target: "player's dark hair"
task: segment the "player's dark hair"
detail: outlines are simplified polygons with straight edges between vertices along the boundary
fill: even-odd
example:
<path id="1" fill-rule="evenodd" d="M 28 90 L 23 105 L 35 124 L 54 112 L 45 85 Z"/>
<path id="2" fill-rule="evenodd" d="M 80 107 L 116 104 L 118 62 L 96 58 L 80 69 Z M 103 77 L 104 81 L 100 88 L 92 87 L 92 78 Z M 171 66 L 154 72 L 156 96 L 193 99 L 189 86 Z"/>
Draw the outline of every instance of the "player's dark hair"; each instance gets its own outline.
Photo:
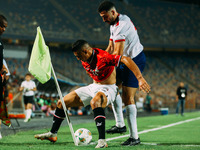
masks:
<path id="1" fill-rule="evenodd" d="M 98 8 L 98 12 L 101 13 L 102 11 L 106 11 L 106 12 L 110 10 L 111 8 L 115 7 L 114 3 L 113 3 L 110 1 L 104 1 L 101 3 L 100 4 Z"/>
<path id="2" fill-rule="evenodd" d="M 88 42 L 84 40 L 77 40 L 74 44 L 73 42 L 72 48 L 72 52 L 75 52 L 82 49 L 82 47 L 86 44 L 88 44 Z"/>
<path id="3" fill-rule="evenodd" d="M 29 73 L 26 73 L 25 77 L 28 76 L 33 76 Z"/>
<path id="4" fill-rule="evenodd" d="M 7 21 L 6 17 L 1 14 L 0 15 L 0 25 L 3 25 L 3 21 Z"/>

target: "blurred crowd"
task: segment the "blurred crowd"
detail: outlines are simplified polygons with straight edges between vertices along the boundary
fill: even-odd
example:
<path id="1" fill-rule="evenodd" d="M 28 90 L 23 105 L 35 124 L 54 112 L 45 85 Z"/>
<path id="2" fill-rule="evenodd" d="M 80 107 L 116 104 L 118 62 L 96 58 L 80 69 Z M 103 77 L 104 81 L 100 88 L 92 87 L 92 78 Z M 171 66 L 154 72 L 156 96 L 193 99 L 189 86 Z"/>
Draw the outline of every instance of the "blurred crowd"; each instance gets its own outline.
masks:
<path id="1" fill-rule="evenodd" d="M 60 41 L 68 41 L 82 38 L 95 40 L 93 42 L 107 42 L 109 38 L 109 26 L 104 23 L 97 12 L 98 3 L 101 1 L 87 0 L 84 1 L 76 0 L 71 1 L 67 0 L 53 1 L 39 0 L 30 1 L 22 0 L 20 2 L 16 0 L 6 0 L 0 7 L 1 13 L 5 14 L 9 23 L 7 30 L 4 36 L 15 39 L 33 40 L 35 36 L 37 26 L 41 26 L 45 39 Z M 173 3 L 163 1 L 151 0 L 144 0 L 142 1 L 132 0 L 127 3 L 117 0 L 113 0 L 120 14 L 126 14 L 130 17 L 136 27 L 140 37 L 142 44 L 161 44 L 195 46 L 199 46 L 200 40 L 200 30 L 198 29 L 200 25 L 200 11 L 198 6 L 189 4 Z M 168 107 L 175 108 L 175 103 L 176 89 L 179 82 L 184 80 L 188 91 L 188 100 L 185 107 L 192 108 L 200 108 L 200 94 L 199 90 L 200 86 L 200 67 L 199 56 L 191 53 L 165 53 L 146 53 L 147 57 L 147 64 L 144 72 L 144 76 L 152 87 L 152 91 L 149 96 L 151 97 L 150 103 L 152 109 L 158 109 L 161 107 Z M 50 49 L 51 56 L 55 71 L 72 80 L 79 83 L 91 83 L 92 81 L 85 72 L 80 62 L 79 63 L 70 51 L 65 51 L 54 49 Z M 23 80 L 25 75 L 28 71 L 28 66 L 29 58 L 23 59 L 6 58 L 11 74 L 7 87 L 8 101 L 12 101 L 18 92 L 19 85 Z M 39 90 L 35 100 L 36 104 L 35 109 L 44 112 L 47 116 L 51 115 L 55 107 L 58 97 L 47 92 L 41 94 Z M 145 108 L 147 103 L 145 94 L 138 92 L 136 99 L 138 103 L 138 107 Z M 71 108 L 69 114 L 85 114 L 89 108 Z"/>
<path id="2" fill-rule="evenodd" d="M 99 1 L 88 0 L 84 1 L 76 0 L 71 1 L 67 0 L 53 1 L 37 0 L 31 1 L 21 0 L 20 3 L 16 0 L 9 0 L 4 2 L 4 5 L 0 5 L 0 9 L 2 13 L 6 14 L 9 21 L 9 26 L 5 35 L 5 36 L 17 39 L 33 39 L 35 36 L 37 26 L 40 26 L 44 34 L 47 39 L 61 40 L 64 41 L 85 38 L 92 40 L 103 42 L 109 41 L 109 26 L 103 23 L 97 11 L 97 4 Z M 138 1 L 136 0 L 129 1 L 128 5 L 120 0 L 113 0 L 120 13 L 130 16 L 138 31 L 141 40 L 143 44 L 164 44 L 199 46 L 200 40 L 199 36 L 200 32 L 199 28 L 200 12 L 199 7 L 195 5 L 189 5 L 178 3 L 172 3 L 163 1 L 149 0 Z"/>
<path id="3" fill-rule="evenodd" d="M 149 96 L 151 97 L 150 105 L 152 110 L 157 110 L 162 107 L 176 108 L 176 89 L 180 81 L 184 81 L 187 89 L 188 89 L 188 101 L 186 101 L 186 107 L 191 109 L 200 108 L 200 95 L 199 88 L 200 82 L 199 78 L 200 74 L 200 56 L 195 53 L 183 53 L 167 52 L 163 53 L 159 52 L 151 53 L 153 52 L 146 52 L 147 62 L 144 72 L 144 76 L 149 83 L 151 87 L 151 91 Z M 72 80 L 79 83 L 83 83 L 88 84 L 92 82 L 92 81 L 76 58 L 73 55 L 70 50 L 63 51 L 56 49 L 51 49 L 52 64 L 54 65 L 55 71 Z M 11 74 L 7 87 L 10 100 L 18 93 L 18 89 L 20 84 L 24 79 L 24 75 L 28 72 L 28 59 L 7 59 L 7 61 Z M 50 116 L 55 109 L 57 100 L 58 100 L 58 95 L 54 93 L 49 93 L 49 91 L 38 91 L 35 98 L 36 105 L 35 109 L 40 110 L 46 114 L 46 116 Z M 138 92 L 135 99 L 138 104 L 138 108 L 140 107 L 141 110 L 146 110 L 146 100 L 147 95 L 142 92 Z M 90 114 L 90 108 L 70 108 L 69 114 L 72 115 Z M 65 93 L 71 92 L 69 87 Z M 143 105 L 140 104 L 143 103 Z"/>
<path id="4" fill-rule="evenodd" d="M 60 99 L 58 94 L 53 93 L 51 94 L 43 92 L 39 93 L 37 92 L 35 95 L 35 102 L 33 110 L 33 115 L 34 117 L 34 112 L 39 111 L 44 113 L 47 117 L 49 116 L 53 116 L 55 112 L 58 100 Z M 90 114 L 92 111 L 90 106 L 86 106 L 88 107 L 72 107 L 68 108 L 68 113 L 70 116 L 73 115 L 90 115 Z"/>

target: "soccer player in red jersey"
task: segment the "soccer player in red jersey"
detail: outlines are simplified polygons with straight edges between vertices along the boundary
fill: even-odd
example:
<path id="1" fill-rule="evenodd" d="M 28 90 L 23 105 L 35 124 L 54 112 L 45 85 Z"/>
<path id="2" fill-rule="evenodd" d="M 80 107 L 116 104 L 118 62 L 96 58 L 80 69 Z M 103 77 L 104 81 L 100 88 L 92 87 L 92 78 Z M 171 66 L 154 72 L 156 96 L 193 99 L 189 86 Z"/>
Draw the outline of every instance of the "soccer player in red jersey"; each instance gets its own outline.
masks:
<path id="1" fill-rule="evenodd" d="M 97 48 L 92 48 L 86 41 L 82 40 L 78 40 L 72 45 L 72 50 L 77 59 L 81 61 L 83 66 L 87 72 L 93 80 L 93 84 L 88 85 L 75 90 L 64 96 L 64 100 L 67 107 L 71 107 L 84 106 L 91 105 L 94 115 L 94 118 L 99 135 L 98 145 L 94 148 L 103 148 L 108 146 L 105 139 L 105 116 L 104 109 L 106 106 L 114 101 L 118 92 L 118 89 L 116 85 L 116 75 L 115 66 L 117 66 L 121 63 L 125 64 L 135 75 L 137 78 L 141 89 L 146 92 L 150 92 L 150 88 L 148 84 L 143 77 L 139 69 L 135 63 L 129 57 L 118 55 L 112 55 L 107 52 Z M 46 139 L 52 142 L 56 142 L 57 138 L 57 132 L 61 124 L 65 117 L 64 111 L 62 107 L 61 101 L 59 99 L 57 106 L 54 117 L 54 121 L 50 132 L 42 134 L 35 135 L 35 138 L 42 139 Z"/>

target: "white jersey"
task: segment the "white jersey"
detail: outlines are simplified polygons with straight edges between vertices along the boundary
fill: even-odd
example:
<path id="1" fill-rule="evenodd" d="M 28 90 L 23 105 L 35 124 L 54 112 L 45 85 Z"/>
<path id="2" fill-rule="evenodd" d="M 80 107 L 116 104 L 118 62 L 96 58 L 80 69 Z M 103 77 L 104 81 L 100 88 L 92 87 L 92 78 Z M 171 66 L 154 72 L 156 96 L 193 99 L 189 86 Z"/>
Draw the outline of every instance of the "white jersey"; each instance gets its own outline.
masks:
<path id="1" fill-rule="evenodd" d="M 125 41 L 124 49 L 123 52 L 123 56 L 132 57 L 130 58 L 135 58 L 139 53 L 143 51 L 143 47 L 141 43 L 140 42 L 139 37 L 137 33 L 137 31 L 134 25 L 128 16 L 120 14 L 118 17 L 119 17 L 119 21 L 115 24 L 110 26 L 110 31 L 111 35 L 110 36 L 110 40 L 114 42 L 113 43 L 121 41 Z"/>
<path id="2" fill-rule="evenodd" d="M 34 81 L 30 80 L 31 81 L 23 81 L 21 85 L 21 87 L 24 87 L 23 94 L 23 95 L 28 96 L 34 96 L 34 91 L 30 90 L 31 89 L 35 88 L 36 86 Z"/>

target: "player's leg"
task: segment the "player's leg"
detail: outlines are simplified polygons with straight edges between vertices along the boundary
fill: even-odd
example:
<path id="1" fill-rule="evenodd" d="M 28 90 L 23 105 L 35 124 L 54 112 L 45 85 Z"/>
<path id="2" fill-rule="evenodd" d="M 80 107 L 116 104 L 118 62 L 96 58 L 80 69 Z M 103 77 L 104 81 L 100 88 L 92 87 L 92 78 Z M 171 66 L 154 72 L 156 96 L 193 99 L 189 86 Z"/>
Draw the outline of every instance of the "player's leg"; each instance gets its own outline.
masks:
<path id="1" fill-rule="evenodd" d="M 111 103 L 114 116 L 115 117 L 116 125 L 113 126 L 109 129 L 105 131 L 108 133 L 112 133 L 110 134 L 118 133 L 122 133 L 126 132 L 126 127 L 124 121 L 123 113 L 122 108 L 122 99 L 120 95 L 121 94 L 118 94 L 115 101 L 112 103 Z"/>
<path id="2" fill-rule="evenodd" d="M 25 119 L 24 122 L 27 118 L 27 104 L 24 103 L 24 106 L 25 110 L 24 111 L 25 115 Z"/>
<path id="3" fill-rule="evenodd" d="M 91 101 L 90 104 L 94 114 L 94 119 L 96 123 L 96 126 L 98 130 L 99 135 L 98 146 L 97 144 L 96 148 L 102 148 L 107 147 L 107 144 L 105 140 L 105 117 L 106 119 L 104 109 L 107 105 L 107 99 L 106 95 L 102 92 L 98 92 Z"/>
<path id="4" fill-rule="evenodd" d="M 134 97 L 138 87 L 138 81 L 137 79 L 131 70 L 130 70 L 125 66 L 123 70 L 122 71 L 123 78 L 122 79 L 123 83 L 122 92 L 122 99 L 126 107 L 127 119 L 129 127 L 130 134 L 130 138 L 121 145 L 126 145 L 130 146 L 132 145 L 136 145 L 140 143 L 140 138 L 138 137 L 137 124 L 136 115 L 137 117 L 137 111 L 136 106 L 134 101 Z M 134 58 L 133 59 L 133 60 L 136 64 L 140 70 L 142 72 L 143 72 L 146 62 L 146 58 L 144 53 L 142 51 L 139 55 Z"/>
<path id="5" fill-rule="evenodd" d="M 102 148 L 107 147 L 107 144 L 105 138 L 105 115 L 104 108 L 110 103 L 115 101 L 117 94 L 118 88 L 115 84 L 111 85 L 96 85 L 94 84 L 93 92 L 96 93 L 92 100 L 91 100 L 90 104 L 92 109 L 94 113 L 94 119 L 96 123 L 97 128 L 99 133 L 99 138 L 98 143 L 96 147 L 97 148 Z"/>
<path id="6" fill-rule="evenodd" d="M 50 131 L 50 132 L 42 134 L 35 135 L 35 138 L 43 140 L 45 139 L 50 141 L 52 142 L 56 142 L 57 140 L 57 133 L 59 129 L 61 124 L 65 118 L 65 113 L 62 107 L 62 104 L 60 99 L 57 104 L 57 107 L 53 118 L 53 122 L 52 127 Z M 66 105 L 66 107 L 83 106 L 83 105 L 82 101 L 81 101 L 79 96 L 77 95 L 75 91 L 72 91 L 63 98 Z"/>
<path id="7" fill-rule="evenodd" d="M 181 100 L 181 114 L 183 117 L 184 113 L 185 101 L 186 100 Z"/>
<path id="8" fill-rule="evenodd" d="M 32 110 L 32 103 L 29 101 L 26 106 L 26 120 L 23 122 L 29 122 L 31 118 Z"/>
<path id="9" fill-rule="evenodd" d="M 24 122 L 27 122 L 28 118 L 27 113 L 27 108 L 28 100 L 26 96 L 23 96 L 24 105 L 25 111 L 24 110 L 25 114 L 25 118 Z"/>
<path id="10" fill-rule="evenodd" d="M 181 104 L 181 100 L 178 100 L 177 106 L 176 109 L 176 114 L 177 116 L 179 112 L 179 108 Z"/>
<path id="11" fill-rule="evenodd" d="M 58 131 L 62 122 L 65 118 L 65 113 L 62 106 L 61 100 L 59 100 L 57 104 L 57 108 L 56 108 L 53 120 L 53 124 L 51 130 L 50 129 L 51 133 L 57 134 Z M 76 93 L 77 92 L 73 91 L 63 97 L 66 107 L 69 108 L 67 107 L 72 107 L 83 106 L 83 104 L 79 97 Z"/>
<path id="12" fill-rule="evenodd" d="M 34 96 L 27 96 L 27 107 L 26 112 L 27 110 L 26 114 L 27 112 L 27 120 L 25 121 L 29 122 L 31 118 L 32 110 L 32 105 L 34 102 Z"/>
<path id="13" fill-rule="evenodd" d="M 116 124 L 110 128 L 111 129 L 106 130 L 106 133 L 114 134 L 115 133 L 122 133 L 126 132 L 126 127 L 124 121 L 123 113 L 122 108 L 122 99 L 120 95 L 121 94 L 118 94 L 114 102 L 111 102 L 113 113 L 115 118 Z M 119 88 L 120 89 L 122 85 L 122 81 L 119 79 L 124 77 L 121 76 L 121 69 L 120 67 L 116 69 L 117 77 L 117 85 Z"/>
<path id="14" fill-rule="evenodd" d="M 137 121 L 136 119 L 137 115 L 137 111 L 134 99 L 135 94 L 137 90 L 137 88 L 135 88 L 123 86 L 122 93 L 122 98 L 124 103 L 126 107 L 127 118 L 128 126 L 129 126 L 130 138 L 121 145 L 127 145 L 131 146 L 132 145 L 136 145 L 140 143 L 140 140 L 138 136 L 137 125 Z"/>

